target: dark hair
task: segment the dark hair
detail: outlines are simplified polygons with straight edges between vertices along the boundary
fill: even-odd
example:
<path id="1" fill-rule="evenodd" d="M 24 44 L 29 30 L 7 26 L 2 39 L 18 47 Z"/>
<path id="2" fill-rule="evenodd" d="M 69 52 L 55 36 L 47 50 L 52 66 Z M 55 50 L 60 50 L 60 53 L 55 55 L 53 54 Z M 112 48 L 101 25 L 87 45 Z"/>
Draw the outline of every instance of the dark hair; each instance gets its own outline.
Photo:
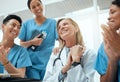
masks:
<path id="1" fill-rule="evenodd" d="M 9 15 L 3 19 L 3 24 L 6 24 L 9 20 L 13 19 L 17 19 L 15 20 L 19 21 L 20 25 L 22 24 L 22 20 L 19 16 L 15 15 Z"/>
<path id="2" fill-rule="evenodd" d="M 114 5 L 118 5 L 116 6 L 120 7 L 120 0 L 116 0 L 112 1 L 113 6 Z"/>
<path id="3" fill-rule="evenodd" d="M 30 4 L 32 0 L 28 0 L 27 3 L 28 8 L 30 9 Z M 42 2 L 43 1 L 39 0 L 40 2 L 41 4 Z"/>

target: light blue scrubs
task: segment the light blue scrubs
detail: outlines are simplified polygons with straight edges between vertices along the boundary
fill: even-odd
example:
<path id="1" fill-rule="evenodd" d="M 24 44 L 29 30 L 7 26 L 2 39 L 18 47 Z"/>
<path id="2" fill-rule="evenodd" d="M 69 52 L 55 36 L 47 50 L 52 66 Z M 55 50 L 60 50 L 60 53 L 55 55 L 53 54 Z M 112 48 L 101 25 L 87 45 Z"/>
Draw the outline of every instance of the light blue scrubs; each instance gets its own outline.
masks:
<path id="1" fill-rule="evenodd" d="M 108 57 L 104 49 L 104 44 L 102 43 L 98 51 L 97 57 L 96 61 L 95 68 L 100 75 L 104 75 L 106 73 L 108 65 Z M 118 72 L 118 82 L 120 82 L 120 63 L 119 61 Z"/>
<path id="2" fill-rule="evenodd" d="M 32 38 L 36 36 L 38 31 L 41 32 L 45 31 L 47 34 L 46 38 L 43 41 L 40 46 L 39 45 L 35 51 L 34 51 L 30 49 L 27 49 L 29 53 L 32 63 L 32 67 L 27 68 L 27 77 L 29 78 L 33 78 L 42 80 L 43 79 L 46 67 L 47 64 L 49 59 L 56 40 L 58 39 L 58 36 L 56 26 L 56 21 L 54 19 L 50 19 L 48 17 L 44 23 L 40 25 L 36 24 L 35 20 L 33 19 L 29 20 L 24 23 L 23 23 L 22 27 L 20 31 L 19 38 L 24 41 L 28 41 L 32 39 Z"/>
<path id="3" fill-rule="evenodd" d="M 11 64 L 17 68 L 22 68 L 27 67 L 32 65 L 30 58 L 27 51 L 26 50 L 26 49 L 21 46 L 20 46 L 16 44 L 14 44 L 14 45 L 10 50 L 7 56 L 7 57 Z M 4 68 L 2 64 L 0 64 L 0 73 L 3 73 L 4 72 Z"/>

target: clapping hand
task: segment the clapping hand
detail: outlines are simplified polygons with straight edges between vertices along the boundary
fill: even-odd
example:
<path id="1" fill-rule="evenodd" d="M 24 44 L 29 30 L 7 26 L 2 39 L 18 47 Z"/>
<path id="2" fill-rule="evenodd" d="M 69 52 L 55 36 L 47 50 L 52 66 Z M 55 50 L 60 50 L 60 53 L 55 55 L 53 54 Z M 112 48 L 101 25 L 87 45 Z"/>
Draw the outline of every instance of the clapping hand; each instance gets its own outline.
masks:
<path id="1" fill-rule="evenodd" d="M 116 29 L 113 29 L 112 25 L 106 26 L 108 25 L 101 25 L 101 27 L 103 30 L 102 34 L 103 34 L 104 43 L 105 47 L 105 50 L 110 60 L 115 60 L 120 58 L 120 35 L 118 34 Z"/>
<path id="2" fill-rule="evenodd" d="M 11 48 L 4 48 L 4 46 L 0 45 L 0 61 L 3 65 L 7 63 L 5 62 L 8 62 L 7 55 L 10 49 Z"/>

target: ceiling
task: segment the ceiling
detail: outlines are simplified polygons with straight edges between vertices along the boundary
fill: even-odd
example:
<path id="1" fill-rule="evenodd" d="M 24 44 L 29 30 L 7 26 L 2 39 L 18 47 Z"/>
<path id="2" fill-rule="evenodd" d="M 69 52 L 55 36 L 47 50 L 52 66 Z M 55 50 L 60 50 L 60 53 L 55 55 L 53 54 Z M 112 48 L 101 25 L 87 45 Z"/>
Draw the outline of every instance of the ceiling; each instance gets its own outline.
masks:
<path id="1" fill-rule="evenodd" d="M 69 13 L 83 9 L 91 7 L 93 7 L 93 5 L 97 5 L 93 3 L 96 2 L 100 10 L 103 10 L 108 9 L 112 0 L 57 0 L 59 1 L 55 0 L 54 1 L 56 2 L 53 2 L 53 0 L 42 0 L 42 1 L 45 6 L 45 15 L 46 17 L 55 18 L 64 16 L 68 13 Z M 20 16 L 21 16 L 21 17 L 23 20 L 24 21 L 33 17 L 32 13 L 29 11 L 26 4 L 27 4 L 27 0 L 0 0 L 0 25 L 5 15 L 6 16 L 8 14 L 16 14 Z"/>

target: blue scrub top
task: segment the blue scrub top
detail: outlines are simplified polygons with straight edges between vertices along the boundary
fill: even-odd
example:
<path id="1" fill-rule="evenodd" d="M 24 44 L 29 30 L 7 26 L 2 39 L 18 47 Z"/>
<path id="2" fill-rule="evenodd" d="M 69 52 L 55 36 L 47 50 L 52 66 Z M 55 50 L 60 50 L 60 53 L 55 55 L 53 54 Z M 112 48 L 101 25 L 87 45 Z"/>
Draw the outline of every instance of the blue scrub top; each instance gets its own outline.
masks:
<path id="1" fill-rule="evenodd" d="M 104 49 L 104 44 L 102 43 L 98 51 L 97 57 L 96 61 L 95 68 L 100 75 L 104 75 L 106 73 L 108 65 L 108 60 L 109 60 L 107 55 Z M 119 61 L 118 72 L 118 82 L 120 82 L 120 63 Z"/>
<path id="2" fill-rule="evenodd" d="M 7 56 L 7 57 L 11 64 L 17 68 L 21 68 L 31 66 L 32 64 L 29 56 L 28 53 L 24 47 L 23 49 L 23 47 L 16 44 L 14 44 L 14 45 L 10 50 Z M 0 73 L 3 73 L 4 72 L 4 68 L 2 64 L 0 64 Z"/>
<path id="3" fill-rule="evenodd" d="M 20 31 L 19 38 L 24 41 L 28 41 L 34 38 L 37 34 L 37 32 L 41 32 L 45 31 L 47 34 L 46 38 L 44 39 L 40 46 L 37 47 L 36 51 L 31 51 L 33 50 L 29 49 L 28 50 L 32 63 L 32 68 L 34 68 L 38 70 L 40 70 L 45 69 L 51 54 L 53 48 L 55 43 L 55 40 L 59 39 L 58 38 L 58 36 L 56 26 L 56 21 L 54 19 L 50 19 L 48 17 L 44 23 L 40 25 L 36 24 L 35 20 L 33 19 L 27 21 L 23 23 L 22 27 Z"/>

